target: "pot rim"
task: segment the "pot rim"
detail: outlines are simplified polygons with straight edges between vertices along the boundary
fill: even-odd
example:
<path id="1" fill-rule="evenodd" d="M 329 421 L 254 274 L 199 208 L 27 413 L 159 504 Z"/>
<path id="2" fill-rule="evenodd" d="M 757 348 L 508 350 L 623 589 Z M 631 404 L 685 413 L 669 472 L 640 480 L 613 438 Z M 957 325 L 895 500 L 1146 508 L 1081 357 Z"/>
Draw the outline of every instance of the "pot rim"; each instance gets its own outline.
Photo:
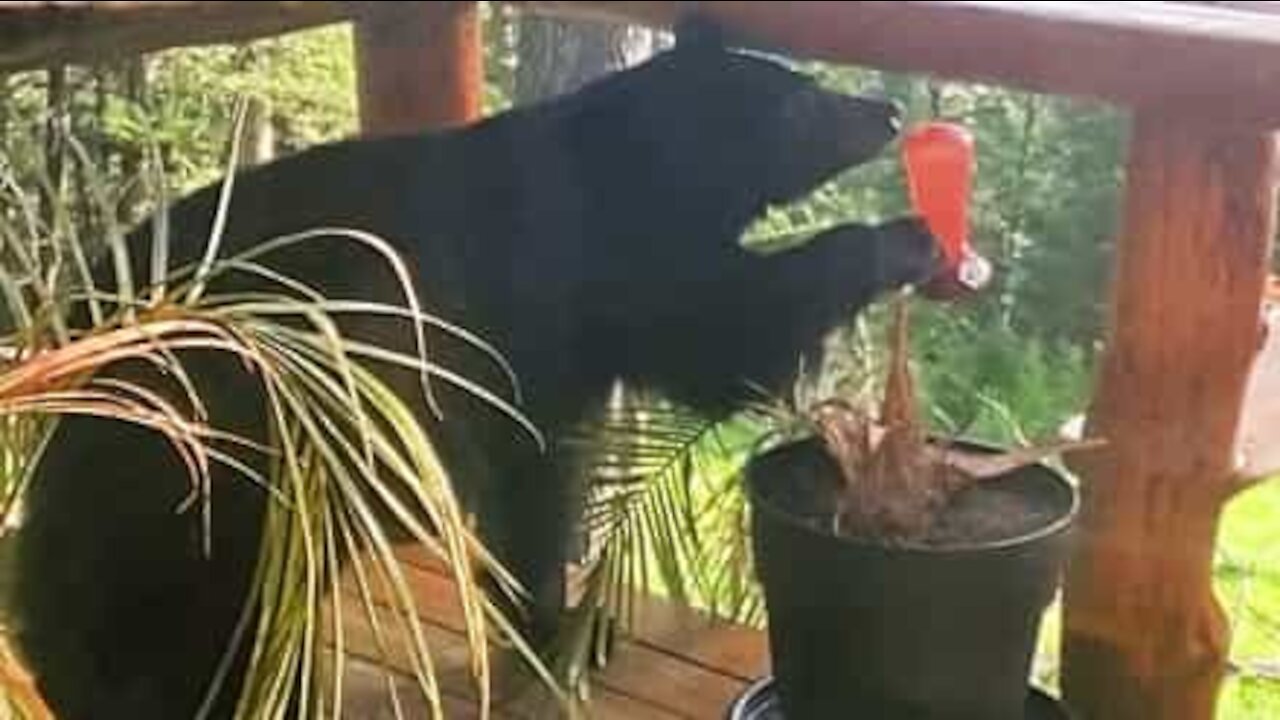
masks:
<path id="1" fill-rule="evenodd" d="M 762 495 L 753 481 L 758 463 L 765 458 L 799 446 L 817 446 L 820 440 L 811 436 L 782 443 L 752 458 L 744 468 L 748 499 L 753 509 L 768 513 L 777 522 L 782 522 L 799 529 L 860 548 L 896 553 L 929 556 L 996 551 L 1027 545 L 1065 532 L 1075 523 L 1081 504 L 1079 488 L 1061 471 L 1043 462 L 1032 463 L 1014 472 L 1036 469 L 1067 491 L 1068 503 L 1064 511 L 1052 521 L 1026 533 L 988 541 L 928 545 L 912 543 L 891 544 L 860 537 L 840 535 L 802 520 Z M 997 453 L 1001 448 L 995 444 L 961 438 L 949 438 L 944 441 L 950 445 Z M 931 441 L 942 440 L 934 436 Z"/>
<path id="2" fill-rule="evenodd" d="M 760 709 L 753 705 L 760 702 L 762 698 L 777 698 L 772 694 L 776 691 L 777 679 L 771 674 L 766 674 L 751 682 L 744 690 L 735 697 L 727 710 L 725 720 L 751 720 L 747 713 Z M 1028 693 L 1039 705 L 1040 714 L 1035 717 L 1041 717 L 1047 707 L 1055 713 L 1057 717 L 1066 718 L 1071 717 L 1064 703 L 1058 698 L 1050 694 L 1033 682 L 1028 682 Z"/>

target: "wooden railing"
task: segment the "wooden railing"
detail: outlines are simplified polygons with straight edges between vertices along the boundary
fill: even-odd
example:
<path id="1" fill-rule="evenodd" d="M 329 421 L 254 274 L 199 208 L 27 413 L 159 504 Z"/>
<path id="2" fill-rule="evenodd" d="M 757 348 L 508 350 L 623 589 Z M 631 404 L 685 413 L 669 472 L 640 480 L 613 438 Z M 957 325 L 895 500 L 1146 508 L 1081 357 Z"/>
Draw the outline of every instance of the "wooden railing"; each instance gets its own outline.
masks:
<path id="1" fill-rule="evenodd" d="M 1081 540 L 1067 577 L 1063 683 L 1069 702 L 1087 720 L 1210 720 L 1225 667 L 1229 632 L 1211 589 L 1211 558 L 1218 518 L 1225 502 L 1249 483 L 1238 475 L 1233 451 L 1249 372 L 1259 345 L 1259 315 L 1275 218 L 1275 129 L 1280 123 L 1280 18 L 1262 3 L 1058 2 L 539 2 L 517 3 L 539 12 L 591 14 L 662 26 L 691 8 L 717 19 L 741 42 L 836 61 L 1103 100 L 1130 108 L 1133 120 L 1110 327 L 1088 426 L 1110 442 L 1105 450 L 1073 459 L 1085 482 Z M 344 18 L 367 3 L 86 2 L 82 3 L 0 2 L 0 72 L 185 44 L 231 40 Z M 418 40 L 407 40 L 406 23 L 377 25 L 376 15 L 361 19 L 365 126 L 372 131 L 473 116 L 476 17 L 455 3 L 422 3 Z M 434 86 L 418 86 L 421 104 L 387 104 L 385 86 L 403 94 L 406 77 L 432 77 Z M 444 43 L 438 41 L 443 23 L 453 23 Z"/>

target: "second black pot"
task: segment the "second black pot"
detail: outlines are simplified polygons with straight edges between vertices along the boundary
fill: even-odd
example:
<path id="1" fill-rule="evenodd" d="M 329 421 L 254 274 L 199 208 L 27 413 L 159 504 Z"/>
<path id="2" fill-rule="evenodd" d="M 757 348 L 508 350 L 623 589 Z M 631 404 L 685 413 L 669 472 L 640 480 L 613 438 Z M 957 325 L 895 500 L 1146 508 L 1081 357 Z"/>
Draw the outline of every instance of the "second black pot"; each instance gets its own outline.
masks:
<path id="1" fill-rule="evenodd" d="M 817 441 L 806 441 L 780 447 L 753 460 L 746 472 L 753 512 L 752 531 L 757 572 L 764 587 L 773 671 L 788 720 L 825 720 L 870 717 L 898 720 L 1023 720 L 1027 679 L 1043 610 L 1052 599 L 1078 503 L 1075 489 L 1064 477 L 1043 465 L 1032 465 L 981 485 L 977 491 L 1012 493 L 1037 510 L 1035 527 L 1013 538 L 941 547 L 895 547 L 837 536 L 815 519 L 838 489 L 838 470 Z"/>

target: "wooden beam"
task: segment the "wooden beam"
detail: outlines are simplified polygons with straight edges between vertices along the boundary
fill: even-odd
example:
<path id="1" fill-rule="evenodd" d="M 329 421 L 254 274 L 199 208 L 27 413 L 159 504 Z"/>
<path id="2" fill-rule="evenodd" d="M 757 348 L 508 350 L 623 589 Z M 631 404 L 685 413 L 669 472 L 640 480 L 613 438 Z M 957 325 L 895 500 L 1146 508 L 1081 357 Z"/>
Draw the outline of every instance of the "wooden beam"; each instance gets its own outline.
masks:
<path id="1" fill-rule="evenodd" d="M 284 2 L 178 1 L 174 2 L 0 2 L 0 74 L 61 64 L 94 62 L 179 46 L 237 42 L 345 20 L 350 9 L 343 2 Z"/>
<path id="2" fill-rule="evenodd" d="M 357 12 L 356 33 L 361 124 L 366 135 L 388 135 L 463 124 L 480 117 L 483 86 L 483 60 L 480 24 L 476 4 L 469 2 L 415 2 L 411 3 L 368 3 Z"/>
<path id="3" fill-rule="evenodd" d="M 539 1 L 514 3 L 543 12 L 597 16 L 658 25 L 670 24 L 680 13 L 695 9 L 730 26 L 748 44 L 831 60 L 963 80 L 996 83 L 1036 91 L 1094 98 L 1131 106 L 1158 107 L 1172 115 L 1186 114 L 1280 126 L 1280 23 L 1280 15 L 1222 6 L 1167 2 L 1034 2 L 956 0 L 923 2 L 571 2 Z M 364 3 L 324 2 L 0 2 L 0 72 L 44 67 L 53 62 L 73 62 L 180 45 L 237 40 L 345 18 Z"/>
<path id="4" fill-rule="evenodd" d="M 1237 488 L 1234 451 L 1247 379 L 1259 347 L 1259 318 L 1275 221 L 1276 142 L 1271 134 L 1236 132 L 1151 113 L 1137 115 L 1129 152 L 1125 213 L 1118 253 L 1110 331 L 1091 414 L 1089 434 L 1109 440 L 1107 448 L 1074 460 L 1085 484 L 1080 541 L 1066 581 L 1063 687 L 1077 714 L 1091 720 L 1211 720 L 1227 657 L 1228 627 L 1212 591 L 1212 559 L 1220 510 Z"/>
<path id="5" fill-rule="evenodd" d="M 1171 114 L 1280 126 L 1280 17 L 1267 13 L 1174 2 L 1029 2 L 960 0 L 948 1 L 834 3 L 830 2 L 568 2 L 540 1 L 515 3 L 540 12 L 615 18 L 666 25 L 692 6 L 734 30 L 743 43 L 762 48 L 782 48 L 799 55 L 896 71 L 928 73 L 949 79 L 993 83 L 1039 92 L 1094 98 L 1128 106 L 1152 107 Z"/>

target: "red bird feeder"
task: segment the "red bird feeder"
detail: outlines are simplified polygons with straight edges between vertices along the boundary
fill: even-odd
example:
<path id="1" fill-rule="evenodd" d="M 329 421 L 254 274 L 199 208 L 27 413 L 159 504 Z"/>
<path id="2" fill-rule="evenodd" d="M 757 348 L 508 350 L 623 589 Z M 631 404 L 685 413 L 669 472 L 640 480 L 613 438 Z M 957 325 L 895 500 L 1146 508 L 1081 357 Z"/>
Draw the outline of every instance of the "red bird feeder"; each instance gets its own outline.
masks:
<path id="1" fill-rule="evenodd" d="M 912 206 L 942 245 L 945 265 L 938 275 L 920 288 L 922 294 L 932 299 L 953 299 L 973 293 L 987 284 L 992 274 L 990 263 L 973 249 L 969 242 L 969 208 L 974 168 L 974 143 L 972 135 L 965 127 L 953 123 L 931 122 L 918 126 L 909 132 L 902 144 Z"/>

